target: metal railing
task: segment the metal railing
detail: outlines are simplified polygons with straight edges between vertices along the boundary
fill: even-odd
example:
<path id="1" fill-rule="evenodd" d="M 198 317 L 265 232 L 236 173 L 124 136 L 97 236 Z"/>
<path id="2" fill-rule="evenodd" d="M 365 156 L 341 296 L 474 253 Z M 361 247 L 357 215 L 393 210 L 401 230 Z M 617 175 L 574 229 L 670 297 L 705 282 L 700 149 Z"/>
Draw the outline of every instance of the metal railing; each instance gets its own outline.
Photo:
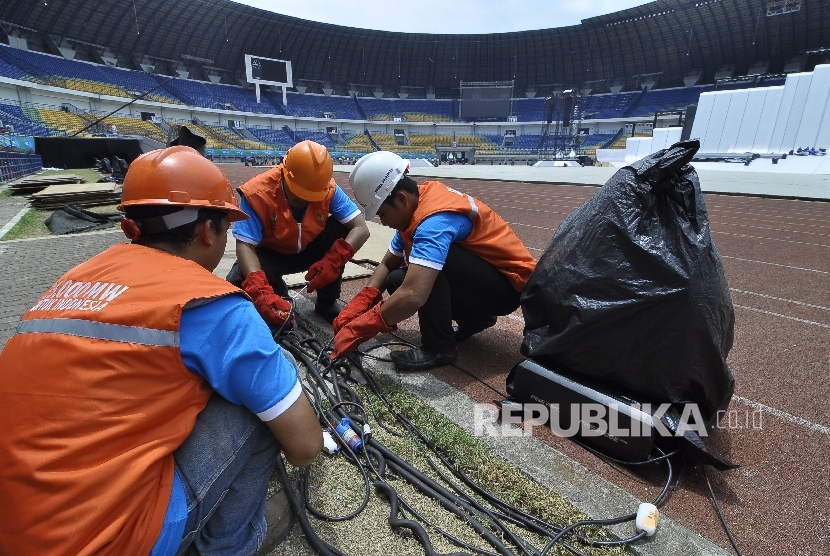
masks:
<path id="1" fill-rule="evenodd" d="M 14 180 L 39 171 L 43 168 L 41 155 L 9 152 L 0 151 L 0 183 Z"/>

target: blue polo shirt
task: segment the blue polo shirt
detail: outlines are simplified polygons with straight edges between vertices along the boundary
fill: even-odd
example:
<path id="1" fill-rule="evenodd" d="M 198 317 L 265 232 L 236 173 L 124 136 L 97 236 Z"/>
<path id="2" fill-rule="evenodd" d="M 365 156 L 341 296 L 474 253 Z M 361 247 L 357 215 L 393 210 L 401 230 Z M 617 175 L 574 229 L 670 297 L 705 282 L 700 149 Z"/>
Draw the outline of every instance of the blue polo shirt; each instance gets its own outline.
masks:
<path id="1" fill-rule="evenodd" d="M 302 393 L 296 369 L 283 354 L 282 349 L 274 340 L 269 329 L 250 301 L 240 295 L 227 295 L 206 304 L 187 309 L 182 313 L 180 331 L 180 350 L 184 364 L 190 371 L 206 380 L 218 394 L 232 403 L 244 406 L 264 421 L 269 421 L 280 415 L 298 399 Z M 174 471 L 174 482 L 163 527 L 150 556 L 174 556 L 181 543 L 187 518 L 187 505 L 184 490 L 178 473 Z"/>
<path id="2" fill-rule="evenodd" d="M 445 263 L 450 246 L 453 242 L 462 241 L 468 238 L 472 230 L 472 221 L 465 215 L 455 212 L 438 212 L 424 219 L 417 227 L 413 236 L 413 243 L 409 258 L 408 263 L 435 269 L 440 271 Z M 388 250 L 394 255 L 404 257 L 404 244 L 399 232 L 395 232 Z"/>

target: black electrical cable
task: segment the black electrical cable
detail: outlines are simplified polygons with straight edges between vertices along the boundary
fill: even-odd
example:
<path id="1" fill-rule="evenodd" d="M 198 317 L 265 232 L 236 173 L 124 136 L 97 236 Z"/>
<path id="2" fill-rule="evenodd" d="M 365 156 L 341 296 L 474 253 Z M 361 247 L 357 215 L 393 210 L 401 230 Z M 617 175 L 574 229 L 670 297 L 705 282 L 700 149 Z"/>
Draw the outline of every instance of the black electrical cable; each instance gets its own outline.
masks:
<path id="1" fill-rule="evenodd" d="M 529 519 L 538 521 L 557 531 L 561 528 L 546 523 L 538 518 L 525 513 L 495 497 L 474 483 L 455 466 L 446 460 L 437 448 L 424 436 L 422 432 L 405 417 L 399 414 L 379 389 L 373 377 L 360 367 L 371 388 L 377 388 L 377 391 L 372 391 L 386 403 L 388 408 L 404 427 L 415 437 L 416 441 L 423 441 L 441 460 L 443 464 L 455 474 L 461 473 L 464 482 L 485 498 L 497 501 L 500 505 L 525 516 Z M 524 527 L 529 530 L 533 530 L 539 535 L 550 537 L 554 534 L 549 531 L 525 522 Z M 567 544 L 563 543 L 567 549 L 578 556 L 585 556 L 582 552 Z M 432 465 L 430 458 L 425 459 Z"/>
<path id="2" fill-rule="evenodd" d="M 399 497 L 399 502 L 401 506 L 415 517 L 446 538 L 455 545 L 466 549 L 476 553 L 488 556 L 499 556 L 497 553 L 491 552 L 472 545 L 456 537 L 433 523 L 420 513 L 403 499 Z"/>
<path id="3" fill-rule="evenodd" d="M 386 462 L 382 455 L 375 449 L 370 446 L 365 446 L 364 454 L 370 467 L 377 477 L 381 477 L 381 478 L 386 476 Z M 371 459 L 369 457 L 370 454 L 376 458 L 378 462 L 377 464 L 377 468 L 371 463 Z"/>
<path id="4" fill-rule="evenodd" d="M 707 473 L 706 472 L 706 466 L 703 464 L 702 469 L 703 475 L 705 479 L 718 516 L 721 522 L 729 540 L 738 556 L 743 556 L 733 536 L 718 502 Z"/>
<path id="5" fill-rule="evenodd" d="M 457 466 L 448 461 L 437 447 L 425 437 L 421 431 L 405 417 L 400 416 L 401 422 L 416 438 L 427 446 L 452 473 L 478 494 L 496 506 L 508 512 L 507 518 L 512 522 L 519 522 L 519 525 L 542 536 L 553 537 L 561 528 L 547 523 L 536 517 L 526 513 L 496 497 L 470 480 Z M 461 489 L 448 480 L 429 457 L 424 456 L 428 463 L 439 475 L 443 480 L 457 491 L 461 493 Z M 578 556 L 585 556 L 582 552 L 564 542 L 563 544 L 567 549 Z M 529 521 L 522 522 L 508 513 L 518 514 Z M 581 536 L 574 535 L 584 542 L 591 542 Z M 538 526 L 534 521 L 546 525 L 548 529 Z"/>
<path id="6" fill-rule="evenodd" d="M 302 295 L 298 293 L 296 297 L 289 294 L 290 300 L 289 299 L 290 307 L 285 319 L 275 331 L 272 330 L 275 338 L 281 336 L 285 328 L 292 319 L 296 312 L 296 298 Z M 294 325 L 296 328 L 296 321 Z"/>
<path id="7" fill-rule="evenodd" d="M 355 352 L 363 357 L 382 362 L 392 362 L 391 357 L 383 357 L 370 354 L 370 352 L 383 347 L 397 346 L 412 347 L 412 344 L 408 342 L 396 342 L 386 342 L 374 345 L 364 350 L 355 350 Z"/>
<path id="8" fill-rule="evenodd" d="M 426 495 L 436 500 L 446 509 L 464 521 L 483 537 L 501 554 L 505 556 L 512 556 L 512 552 L 490 531 L 471 516 L 476 514 L 470 506 L 448 492 L 415 468 L 382 445 L 373 440 L 373 446 L 385 456 L 388 465 L 396 469 L 398 474 L 407 479 L 409 483 Z"/>
<path id="9" fill-rule="evenodd" d="M 601 453 L 581 443 L 579 443 L 594 454 L 619 464 L 628 465 L 644 465 L 666 460 L 669 470 L 668 479 L 661 493 L 655 501 L 655 505 L 659 504 L 667 492 L 671 482 L 672 476 L 672 470 L 671 463 L 667 460 L 680 452 L 680 448 L 668 454 L 663 453 L 660 449 L 655 447 L 662 455 L 639 462 L 628 462 L 616 459 Z M 457 467 L 444 460 L 442 455 L 433 444 L 428 441 L 422 433 L 404 417 L 398 415 L 399 419 L 404 419 L 411 432 L 417 431 L 417 435 L 421 441 L 425 442 L 430 448 L 457 477 L 460 472 Z M 624 539 L 613 541 L 600 541 L 587 539 L 579 535 L 574 535 L 579 539 L 593 546 L 611 546 L 629 543 L 639 539 L 643 535 L 636 535 L 628 539 Z M 464 483 L 469 486 L 478 490 L 483 490 L 467 479 Z M 631 514 L 621 521 L 615 521 L 616 523 L 632 520 L 636 517 L 636 514 Z M 539 521 L 537 517 L 528 515 L 529 518 Z M 486 493 L 493 503 L 490 493 Z M 519 510 L 511 506 L 510 510 Z M 485 495 L 481 491 L 479 494 Z M 504 503 L 496 498 L 500 503 Z M 428 460 L 431 466 L 432 462 Z M 614 524 L 610 522 L 607 524 Z"/>
<path id="10" fill-rule="evenodd" d="M 313 509 L 308 502 L 308 472 L 300 474 L 300 492 L 308 512 L 320 519 L 346 520 L 359 514 L 367 504 L 370 484 L 383 484 L 381 491 L 395 490 L 383 477 L 395 476 L 406 481 L 425 495 L 433 499 L 470 526 L 501 554 L 513 554 L 501 540 L 507 539 L 526 555 L 537 555 L 541 553 L 506 525 L 513 525 L 552 539 L 551 547 L 556 541 L 574 554 L 585 556 L 579 550 L 562 541 L 563 537 L 587 522 L 581 522 L 562 528 L 547 523 L 495 497 L 477 485 L 451 464 L 417 427 L 395 409 L 370 373 L 366 372 L 359 358 L 341 358 L 333 363 L 328 356 L 331 340 L 324 344 L 310 332 L 303 331 L 303 322 L 294 321 L 293 329 L 275 334 L 275 338 L 306 368 L 306 380 L 303 389 L 321 421 L 327 424 L 325 407 L 359 425 L 369 425 L 369 415 L 365 403 L 350 384 L 356 382 L 351 376 L 352 368 L 361 371 L 369 390 L 384 403 L 392 415 L 418 443 L 428 447 L 455 476 L 493 507 L 489 508 L 465 492 L 442 472 L 427 454 L 426 460 L 451 491 L 420 471 L 374 439 L 371 433 L 357 425 L 355 433 L 363 439 L 366 464 L 362 463 L 339 435 L 334 435 L 341 446 L 341 455 L 350 463 L 359 467 L 365 486 L 362 505 L 347 516 L 329 516 Z M 463 542 L 429 521 L 396 494 L 400 512 L 392 514 L 397 520 L 402 508 L 458 546 L 482 554 L 495 554 Z M 425 537 L 411 529 L 428 554 L 432 550 L 426 528 L 404 517 L 404 521 L 417 525 Z M 621 544 L 627 541 L 598 541 L 587 539 L 575 533 L 574 538 L 595 546 Z M 365 398 L 376 423 L 393 434 L 403 435 L 386 427 L 379 419 L 370 397 Z M 633 516 L 608 520 L 592 520 L 599 524 L 617 523 Z M 664 496 L 671 482 L 671 468 L 669 462 L 669 480 L 658 500 Z M 366 471 L 367 466 L 378 479 L 371 482 Z M 346 407 L 357 407 L 361 415 L 347 412 Z M 455 366 L 481 383 L 485 383 L 461 367 Z M 368 351 L 400 342 L 391 342 L 372 347 Z M 649 464 L 672 456 L 663 454 L 662 458 L 654 458 Z M 492 391 L 504 395 L 496 389 L 487 385 Z M 626 540 L 638 540 L 642 534 Z M 377 460 L 377 469 L 371 459 Z"/>
<path id="11" fill-rule="evenodd" d="M 528 553 L 526 545 L 522 540 L 518 538 L 501 525 L 502 533 L 507 532 L 516 545 L 522 548 L 525 553 Z M 500 515 L 498 512 L 491 511 L 487 511 L 487 516 L 491 523 L 495 524 L 495 523 Z M 585 556 L 583 553 L 571 547 L 566 545 L 569 550 L 578 556 Z M 466 494 L 462 494 L 462 499 L 469 501 L 470 499 Z M 447 537 L 454 542 L 457 541 L 452 537 Z M 411 428 L 414 426 L 410 423 L 406 424 Z M 433 525 L 438 531 L 444 533 L 440 529 Z M 476 549 L 473 547 L 477 552 L 483 552 L 479 549 Z M 538 552 L 534 549 L 533 554 Z M 400 416 L 398 418 L 405 419 Z M 420 431 L 417 431 L 420 435 Z M 513 520 L 514 523 L 517 520 Z"/>
<path id="12" fill-rule="evenodd" d="M 386 424 L 382 422 L 375 409 L 370 397 L 367 397 L 366 400 L 367 404 L 371 411 L 373 417 L 376 423 L 383 429 L 390 434 L 394 436 L 399 438 L 403 436 L 403 434 L 390 428 Z"/>
<path id="13" fill-rule="evenodd" d="M 636 519 L 636 513 L 615 518 L 586 520 L 576 522 L 566 527 L 555 536 L 546 546 L 541 552 L 541 556 L 545 556 L 554 545 L 575 528 L 587 525 L 610 525 L 632 520 Z M 666 462 L 668 469 L 668 477 L 665 485 L 661 492 L 653 502 L 654 506 L 658 506 L 668 491 L 673 478 L 673 469 L 669 459 L 662 459 Z M 643 530 L 639 533 L 629 538 L 618 541 L 609 541 L 612 543 L 631 543 L 641 539 L 647 534 Z M 608 541 L 596 541 L 602 543 L 602 546 L 608 546 Z M 664 457 L 665 455 L 659 448 L 655 447 Z"/>
<path id="14" fill-rule="evenodd" d="M 492 503 L 505 506 L 511 511 L 521 512 L 525 516 L 535 521 L 542 522 L 537 518 L 524 513 L 512 506 L 508 505 L 471 481 L 457 467 L 446 460 L 441 452 L 415 427 L 406 418 L 402 417 L 410 431 L 417 435 L 420 441 L 429 447 L 431 451 L 437 455 L 444 465 L 466 484 Z M 634 464 L 652 463 L 666 460 L 669 471 L 666 483 L 662 491 L 655 501 L 655 506 L 663 499 L 671 483 L 673 472 L 668 458 L 678 453 L 678 450 L 666 455 L 658 448 L 654 448 L 662 455 L 643 462 L 635 462 Z M 640 538 L 640 536 L 630 537 L 632 538 L 612 541 L 600 541 L 587 539 L 579 535 L 574 535 L 581 540 L 593 546 L 613 546 L 627 543 Z M 427 462 L 440 474 L 440 472 L 428 457 Z M 637 514 L 632 514 L 622 521 L 634 519 Z M 560 528 L 545 524 L 556 530 Z M 448 479 L 444 479 L 448 484 L 452 484 Z M 621 463 L 627 463 L 615 459 Z"/>
<path id="15" fill-rule="evenodd" d="M 363 415 L 363 422 L 366 423 L 368 422 L 368 414 L 362 404 L 352 401 L 340 401 L 335 404 L 332 408 L 334 410 L 341 406 L 352 406 L 356 407 L 362 411 Z M 340 385 L 340 387 L 349 392 L 353 399 L 358 399 L 357 394 L 351 388 L 346 385 Z"/>
<path id="16" fill-rule="evenodd" d="M 457 542 L 463 542 L 458 539 L 454 538 L 456 537 L 449 536 L 448 538 Z M 433 524 L 429 524 L 437 530 L 442 531 L 438 527 Z M 364 415 L 366 415 L 365 410 L 366 409 L 360 408 L 364 410 Z M 380 455 L 378 451 L 376 450 L 374 451 Z M 366 441 L 368 441 L 368 438 L 365 438 Z M 490 554 L 492 553 L 486 553 L 488 552 L 484 551 L 485 553 Z M 380 457 L 383 458 L 382 454 Z M 336 381 L 336 378 L 333 379 Z M 427 548 L 425 545 L 425 549 Z"/>
<path id="17" fill-rule="evenodd" d="M 459 498 L 466 500 L 469 504 L 486 515 L 490 520 L 492 525 L 497 528 L 517 546 L 521 548 L 524 553 L 533 556 L 538 552 L 534 549 L 531 553 L 527 548 L 525 541 L 521 539 L 502 523 L 502 514 L 486 508 L 473 498 L 469 496 L 437 467 L 431 459 L 427 457 L 428 463 L 443 481 L 449 485 Z M 505 515 L 507 521 L 515 525 L 521 526 L 525 525 L 519 520 Z"/>
<path id="18" fill-rule="evenodd" d="M 493 526 L 498 529 L 516 545 L 521 548 L 526 554 L 530 554 L 528 550 L 524 546 L 524 542 L 520 539 L 508 528 L 502 524 L 498 516 L 471 497 L 466 494 L 451 481 L 437 468 L 429 457 L 425 455 L 425 458 L 429 464 L 449 486 L 459 494 L 454 495 L 460 500 L 464 501 L 465 508 L 469 507 L 475 512 L 479 512 L 487 517 Z M 411 429 L 415 429 L 411 422 L 405 420 L 405 426 Z M 445 490 L 440 493 L 449 498 L 454 496 L 449 492 Z M 416 438 L 423 437 L 422 433 L 418 430 L 415 434 Z"/>
<path id="19" fill-rule="evenodd" d="M 427 556 L 443 556 L 436 552 L 425 529 L 417 522 L 412 520 L 399 518 L 398 497 L 397 493 L 389 484 L 382 481 L 375 481 L 374 486 L 383 492 L 389 500 L 390 504 L 390 512 L 388 520 L 389 524 L 394 527 L 408 529 L 413 533 L 424 548 Z M 453 553 L 445 556 L 467 556 L 463 553 Z"/>
<path id="20" fill-rule="evenodd" d="M 365 490 L 363 498 L 360 505 L 353 511 L 345 515 L 339 516 L 332 516 L 316 509 L 311 505 L 308 492 L 308 473 L 307 468 L 301 472 L 299 484 L 300 488 L 300 494 L 307 510 L 313 515 L 319 519 L 329 522 L 335 522 L 346 521 L 352 519 L 361 513 L 366 507 L 370 500 L 370 481 L 363 466 L 356 466 L 361 470 L 365 484 Z"/>
<path id="21" fill-rule="evenodd" d="M 574 439 L 575 442 L 588 451 L 601 458 L 611 462 L 625 466 L 637 466 L 655 463 L 673 457 L 681 452 L 681 447 L 667 454 L 658 449 L 662 455 L 654 458 L 633 462 L 618 459 L 603 453 L 603 452 L 596 450 L 584 443 Z"/>
<path id="22" fill-rule="evenodd" d="M 278 458 L 276 466 L 280 475 L 287 497 L 304 535 L 307 541 L 319 556 L 345 556 L 344 554 L 321 539 L 312 528 L 304 510 L 303 504 L 299 499 L 292 485 L 282 458 Z"/>

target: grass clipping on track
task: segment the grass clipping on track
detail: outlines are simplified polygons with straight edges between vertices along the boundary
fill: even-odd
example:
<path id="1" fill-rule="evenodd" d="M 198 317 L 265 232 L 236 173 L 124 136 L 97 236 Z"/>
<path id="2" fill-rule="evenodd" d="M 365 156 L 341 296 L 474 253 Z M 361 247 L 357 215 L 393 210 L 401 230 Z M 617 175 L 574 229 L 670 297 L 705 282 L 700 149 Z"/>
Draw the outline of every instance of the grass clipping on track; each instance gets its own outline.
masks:
<path id="1" fill-rule="evenodd" d="M 408 419 L 474 482 L 497 497 L 555 525 L 562 526 L 588 518 L 559 495 L 538 484 L 419 398 L 405 391 L 390 378 L 380 373 L 373 373 L 393 407 Z M 408 529 L 393 529 L 388 523 L 390 506 L 386 497 L 370 485 L 370 500 L 366 508 L 353 519 L 340 522 L 322 521 L 309 514 L 309 521 L 318 536 L 347 555 L 423 555 L 423 547 Z M 323 453 L 309 467 L 309 502 L 317 510 L 331 516 L 345 516 L 358 508 L 363 500 L 366 487 L 360 471 L 341 456 L 330 456 Z M 428 450 L 408 434 L 397 437 L 382 428 L 377 421 L 400 433 L 404 430 L 379 399 L 358 385 L 356 390 L 366 406 L 375 439 L 446 488 L 452 490 L 430 467 L 423 455 Z M 491 553 L 497 551 L 468 525 L 434 500 L 424 496 L 405 480 L 387 476 L 387 480 L 404 500 L 435 525 L 465 542 Z M 315 553 L 305 540 L 298 525 L 288 538 L 271 555 L 310 555 Z M 419 522 L 426 528 L 436 553 L 473 553 L 470 549 L 457 546 L 427 524 Z M 569 542 L 587 555 L 630 554 L 624 547 L 591 548 L 570 537 Z M 550 540 L 511 525 L 514 532 L 540 550 Z M 614 539 L 603 528 L 589 525 L 578 530 L 585 537 L 607 540 Z M 511 551 L 522 552 L 507 539 L 495 534 Z M 558 544 L 549 554 L 572 554 Z M 271 487 L 277 491 L 283 487 L 276 474 Z M 299 472 L 289 467 L 289 474 L 296 483 Z M 403 517 L 419 521 L 407 512 Z M 442 468 L 444 474 L 450 476 L 449 470 Z M 455 484 L 462 484 L 453 477 Z"/>

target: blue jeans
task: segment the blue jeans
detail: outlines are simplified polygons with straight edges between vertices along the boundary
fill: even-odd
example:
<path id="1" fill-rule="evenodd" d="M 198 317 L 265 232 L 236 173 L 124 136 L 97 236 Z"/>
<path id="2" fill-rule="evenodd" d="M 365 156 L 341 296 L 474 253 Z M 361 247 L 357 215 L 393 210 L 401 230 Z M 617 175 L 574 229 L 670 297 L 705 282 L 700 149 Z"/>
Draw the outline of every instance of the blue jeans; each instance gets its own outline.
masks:
<path id="1" fill-rule="evenodd" d="M 174 452 L 175 466 L 183 485 L 187 502 L 188 514 L 184 536 L 177 554 L 196 553 L 203 555 L 247 555 L 255 553 L 265 539 L 266 525 L 264 514 L 269 478 L 280 451 L 280 445 L 268 427 L 245 407 L 232 404 L 214 392 L 205 408 L 198 416 L 194 429 L 182 445 Z"/>

